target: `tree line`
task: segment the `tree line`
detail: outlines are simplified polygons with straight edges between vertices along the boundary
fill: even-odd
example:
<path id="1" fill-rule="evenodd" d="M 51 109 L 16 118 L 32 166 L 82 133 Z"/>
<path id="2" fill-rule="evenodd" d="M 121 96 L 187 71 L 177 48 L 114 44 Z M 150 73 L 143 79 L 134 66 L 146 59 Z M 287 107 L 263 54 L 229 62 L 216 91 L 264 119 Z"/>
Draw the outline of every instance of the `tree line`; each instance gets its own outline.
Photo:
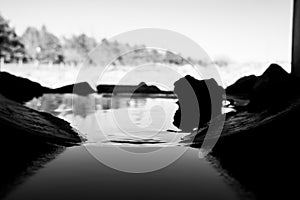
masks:
<path id="1" fill-rule="evenodd" d="M 15 32 L 14 28 L 10 27 L 9 21 L 0 15 L 0 57 L 7 63 L 20 61 L 25 62 L 32 62 L 37 61 L 40 63 L 52 63 L 57 64 L 61 63 L 68 64 L 74 64 L 76 65 L 81 63 L 98 64 L 106 64 L 112 62 L 113 65 L 135 65 L 147 63 L 167 63 L 181 65 L 193 60 L 189 58 L 186 60 L 179 56 L 170 52 L 164 52 L 153 49 L 149 49 L 142 45 L 138 45 L 132 46 L 128 44 L 124 44 L 117 41 L 112 42 L 104 39 L 99 42 L 94 38 L 86 35 L 87 34 L 74 35 L 68 38 L 67 37 L 59 38 L 48 30 L 45 25 L 39 29 L 32 27 L 28 27 L 20 37 Z M 101 49 L 98 49 L 99 57 L 96 61 L 89 57 L 89 52 L 99 45 L 101 43 Z M 118 56 L 123 52 L 129 52 L 124 55 Z M 196 61 L 203 65 L 202 61 Z"/>

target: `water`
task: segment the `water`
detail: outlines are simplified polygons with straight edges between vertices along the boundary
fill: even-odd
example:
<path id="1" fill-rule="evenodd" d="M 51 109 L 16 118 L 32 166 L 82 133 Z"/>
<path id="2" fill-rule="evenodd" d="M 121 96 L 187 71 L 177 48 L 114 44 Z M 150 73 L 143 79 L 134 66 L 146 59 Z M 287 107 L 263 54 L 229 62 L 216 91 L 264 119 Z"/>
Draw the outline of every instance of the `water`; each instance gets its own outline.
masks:
<path id="1" fill-rule="evenodd" d="M 54 160 L 47 164 L 33 176 L 9 195 L 6 199 L 102 199 L 130 198 L 135 199 L 159 199 L 163 198 L 182 199 L 237 199 L 235 192 L 223 179 L 217 171 L 206 160 L 197 158 L 198 151 L 190 149 L 187 153 L 171 165 L 163 169 L 151 173 L 139 174 L 126 173 L 117 171 L 104 165 L 93 158 L 84 147 L 73 147 L 67 149 Z"/>
<path id="2" fill-rule="evenodd" d="M 180 137 L 186 134 L 175 134 L 167 130 L 178 130 L 172 123 L 173 119 L 173 115 L 177 108 L 176 99 L 162 98 L 148 98 L 142 97 L 132 98 L 124 96 L 106 97 L 94 94 L 86 96 L 80 96 L 71 94 L 57 95 L 49 94 L 27 103 L 29 107 L 51 113 L 71 123 L 71 125 L 77 129 L 88 139 L 88 143 L 107 143 L 107 142 L 127 144 L 142 141 L 150 143 L 158 143 L 166 145 L 178 143 Z"/>
<path id="3" fill-rule="evenodd" d="M 190 148 L 185 144 L 180 143 L 182 137 L 190 133 L 176 133 L 177 129 L 172 124 L 172 117 L 177 108 L 176 99 L 139 97 L 133 98 L 116 96 L 112 98 L 96 95 L 80 96 L 64 94 L 66 95 L 46 95 L 25 104 L 30 107 L 51 113 L 70 122 L 75 127 L 87 138 L 87 142 L 83 145 L 67 148 L 45 164 L 32 175 L 16 187 L 7 195 L 7 199 L 98 199 L 102 198 L 107 199 L 125 198 L 142 199 L 158 199 L 162 198 L 183 199 L 240 199 L 240 191 L 235 182 L 226 178 L 226 173 L 215 167 L 215 163 L 199 156 L 199 150 Z M 141 172 L 144 168 L 149 173 L 125 173 L 129 168 Z M 179 151 L 180 157 L 172 158 Z M 124 153 L 115 155 L 119 151 Z"/>

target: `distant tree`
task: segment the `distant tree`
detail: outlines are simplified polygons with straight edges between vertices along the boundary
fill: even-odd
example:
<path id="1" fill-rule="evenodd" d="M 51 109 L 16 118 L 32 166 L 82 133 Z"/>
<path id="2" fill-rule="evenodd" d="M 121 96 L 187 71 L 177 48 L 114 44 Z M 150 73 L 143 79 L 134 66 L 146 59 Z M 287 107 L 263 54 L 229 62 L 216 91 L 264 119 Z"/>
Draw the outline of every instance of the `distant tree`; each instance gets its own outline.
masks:
<path id="1" fill-rule="evenodd" d="M 224 55 L 220 55 L 218 56 L 214 59 L 214 63 L 219 66 L 221 67 L 225 67 L 232 63 L 233 62 L 228 56 Z"/>
<path id="2" fill-rule="evenodd" d="M 166 63 L 168 63 L 180 65 L 184 63 L 184 61 L 182 57 L 169 51 L 167 51 L 165 55 L 165 59 L 164 59 Z"/>
<path id="3" fill-rule="evenodd" d="M 29 27 L 27 28 L 22 36 L 22 40 L 25 45 L 26 50 L 29 55 L 30 55 L 32 59 L 38 60 L 42 62 L 62 62 L 63 60 L 62 50 L 62 46 L 59 39 L 53 34 L 49 32 L 45 26 L 42 26 L 41 30 L 35 29 L 37 28 Z"/>
<path id="4" fill-rule="evenodd" d="M 26 51 L 29 56 L 33 59 L 37 59 L 39 53 L 41 49 L 41 42 L 40 34 L 39 30 L 33 27 L 28 27 L 23 34 L 21 38 L 22 41 L 25 46 Z"/>
<path id="5" fill-rule="evenodd" d="M 81 55 L 77 49 L 73 48 L 67 48 L 63 47 L 63 52 L 64 62 L 69 64 L 73 63 L 71 64 L 76 64 L 81 63 L 85 61 L 85 58 Z"/>
<path id="6" fill-rule="evenodd" d="M 61 42 L 56 36 L 52 34 L 43 26 L 41 30 L 35 29 L 37 28 L 28 27 L 22 36 L 22 40 L 25 45 L 27 51 L 31 58 L 44 62 L 60 62 L 77 64 L 82 63 L 97 64 L 103 66 L 107 64 L 118 65 L 125 65 L 134 66 L 149 63 L 162 63 L 180 65 L 186 64 L 190 61 L 197 62 L 203 64 L 202 60 L 197 61 L 190 58 L 187 61 L 180 56 L 171 52 L 164 52 L 159 50 L 148 48 L 143 45 L 137 45 L 131 46 L 128 44 L 123 44 L 116 41 L 110 41 L 106 39 L 103 39 L 97 48 L 98 43 L 95 39 L 84 34 L 74 35 L 69 38 L 64 37 Z M 92 56 L 88 54 L 94 49 Z"/>
<path id="7" fill-rule="evenodd" d="M 78 36 L 75 41 L 77 42 L 74 44 L 78 45 L 78 49 L 84 53 L 86 54 L 88 53 L 97 46 L 97 43 L 95 39 L 84 34 L 82 34 Z"/>
<path id="8" fill-rule="evenodd" d="M 38 59 L 42 61 L 48 61 L 57 62 L 61 60 L 61 57 L 63 53 L 62 50 L 62 46 L 59 39 L 53 34 L 49 32 L 48 31 L 45 26 L 43 26 L 40 32 L 41 40 L 41 44 L 40 48 L 41 48 L 40 54 L 38 54 Z"/>
<path id="9" fill-rule="evenodd" d="M 151 60 L 153 60 L 153 62 L 158 63 L 163 63 L 163 61 L 164 57 L 162 53 L 158 52 L 156 49 L 152 49 L 151 54 Z"/>
<path id="10" fill-rule="evenodd" d="M 90 57 L 89 59 L 88 53 L 97 46 L 97 43 L 95 39 L 84 34 L 82 34 L 78 36 L 74 36 L 71 38 L 64 38 L 63 53 L 66 62 L 80 63 L 81 62 L 91 62 Z"/>
<path id="11" fill-rule="evenodd" d="M 23 60 L 27 58 L 26 57 L 24 46 L 21 42 L 20 39 L 15 32 L 15 30 L 9 26 L 9 22 L 0 15 L 0 57 L 5 59 L 3 60 L 6 62 L 12 62 L 17 61 L 21 59 Z"/>

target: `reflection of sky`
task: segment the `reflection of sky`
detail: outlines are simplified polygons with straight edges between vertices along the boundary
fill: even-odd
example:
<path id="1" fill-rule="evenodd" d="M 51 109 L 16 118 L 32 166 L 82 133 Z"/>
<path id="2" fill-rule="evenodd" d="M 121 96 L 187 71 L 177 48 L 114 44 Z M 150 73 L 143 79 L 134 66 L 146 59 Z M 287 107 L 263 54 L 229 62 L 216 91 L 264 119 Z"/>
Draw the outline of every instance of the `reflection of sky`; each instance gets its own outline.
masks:
<path id="1" fill-rule="evenodd" d="M 24 1 L 14 0 L 0 0 L 0 10 L 3 15 L 10 20 L 13 26 L 15 26 L 18 33 L 22 33 L 27 26 L 31 26 L 40 27 L 43 23 L 52 31 L 59 36 L 76 34 L 84 32 L 99 39 L 111 37 L 122 32 L 145 27 L 163 28 L 179 32 L 189 37 L 201 45 L 211 56 L 225 55 L 237 60 L 265 60 L 270 61 L 281 60 L 290 61 L 291 17 L 291 0 L 200 0 L 181 0 L 177 1 L 171 0 L 159 1 L 161 0 L 143 1 L 135 0 L 123 1 L 109 0 L 111 1 L 99 0 L 54 0 L 50 1 L 42 0 L 28 0 Z"/>
<path id="2" fill-rule="evenodd" d="M 179 142 L 181 136 L 167 131 L 168 129 L 177 130 L 177 128 L 173 126 L 173 116 L 177 106 L 175 103 L 176 99 L 153 98 L 138 98 L 120 97 L 116 96 L 112 97 L 104 97 L 94 94 L 86 96 L 81 96 L 68 94 L 60 95 L 51 95 L 47 94 L 26 104 L 28 106 L 35 109 L 45 111 L 53 114 L 69 122 L 91 141 L 98 142 L 110 140 L 127 141 L 133 140 L 136 141 L 154 141 L 159 143 L 162 142 Z"/>

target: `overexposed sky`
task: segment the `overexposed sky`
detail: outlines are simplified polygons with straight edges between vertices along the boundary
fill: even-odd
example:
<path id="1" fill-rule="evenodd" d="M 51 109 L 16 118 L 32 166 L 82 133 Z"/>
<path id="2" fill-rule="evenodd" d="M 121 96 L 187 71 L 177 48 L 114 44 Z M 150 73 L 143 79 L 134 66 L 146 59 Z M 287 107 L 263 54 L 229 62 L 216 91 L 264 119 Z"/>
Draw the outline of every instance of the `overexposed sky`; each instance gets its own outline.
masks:
<path id="1" fill-rule="evenodd" d="M 22 34 L 27 26 L 41 27 L 44 23 L 49 30 L 59 36 L 83 33 L 93 36 L 100 40 L 103 38 L 108 38 L 120 33 L 140 28 L 160 28 L 167 29 L 178 32 L 192 39 L 205 49 L 208 54 L 212 57 L 226 56 L 236 61 L 268 61 L 272 62 L 281 61 L 291 61 L 291 31 L 292 9 L 292 0 L 149 0 L 37 0 L 0 0 L 0 12 L 5 18 L 10 19 L 11 25 L 15 27 L 18 34 Z"/>

